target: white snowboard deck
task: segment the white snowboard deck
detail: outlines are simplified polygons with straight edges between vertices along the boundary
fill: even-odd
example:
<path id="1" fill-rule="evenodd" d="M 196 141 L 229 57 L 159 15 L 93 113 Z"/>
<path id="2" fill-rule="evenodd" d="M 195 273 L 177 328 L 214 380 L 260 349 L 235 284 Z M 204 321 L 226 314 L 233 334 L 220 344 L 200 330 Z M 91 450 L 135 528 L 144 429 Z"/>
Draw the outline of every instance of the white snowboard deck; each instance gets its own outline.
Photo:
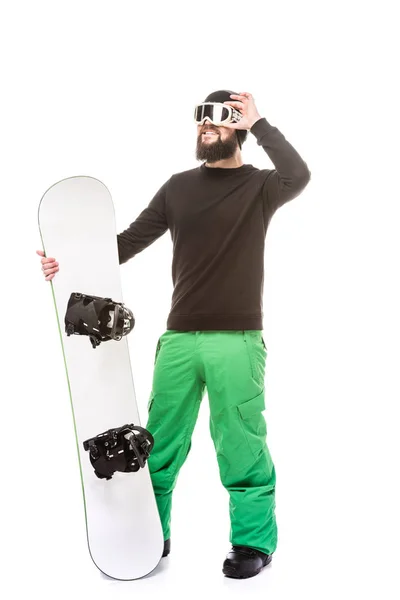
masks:
<path id="1" fill-rule="evenodd" d="M 65 179 L 55 184 L 44 194 L 39 207 L 39 225 L 45 254 L 59 261 L 59 270 L 51 282 L 64 354 L 75 425 L 84 496 L 88 544 L 92 560 L 102 572 L 115 579 L 128 580 L 139 578 L 154 570 L 161 558 L 163 550 L 163 533 L 147 464 L 136 473 L 115 473 L 111 480 L 99 479 L 95 474 L 87 452 L 83 449 L 83 441 L 107 430 L 129 423 L 141 425 L 137 408 L 127 338 L 123 337 L 121 341 L 110 340 L 93 349 L 88 336 L 66 335 L 64 319 L 70 294 L 76 292 L 111 298 L 115 301 L 123 302 L 120 275 L 114 209 L 110 193 L 100 181 L 91 177 L 81 176 Z M 71 460 L 77 459 L 71 453 Z M 134 330 L 128 335 L 135 335 Z"/>

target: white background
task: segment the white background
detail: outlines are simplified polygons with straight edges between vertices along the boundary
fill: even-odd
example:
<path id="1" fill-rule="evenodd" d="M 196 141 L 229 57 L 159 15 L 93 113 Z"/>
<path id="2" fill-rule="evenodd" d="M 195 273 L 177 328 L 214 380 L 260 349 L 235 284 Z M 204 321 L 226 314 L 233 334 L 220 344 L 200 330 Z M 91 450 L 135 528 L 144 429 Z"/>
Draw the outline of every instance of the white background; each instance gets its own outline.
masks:
<path id="1" fill-rule="evenodd" d="M 0 19 L 1 92 L 2 286 L 2 458 L 1 531 L 4 572 L 0 580 L 2 597 L 85 598 L 183 596 L 208 593 L 225 598 L 255 593 L 271 600 L 295 598 L 399 598 L 399 459 L 398 422 L 400 345 L 398 271 L 399 255 L 398 120 L 398 23 L 394 17 L 396 2 L 190 2 L 88 1 L 46 1 L 2 3 Z M 279 543 L 272 565 L 250 580 L 239 581 L 225 578 L 220 570 L 229 546 L 228 494 L 221 485 L 208 426 L 208 397 L 204 398 L 188 458 L 181 471 L 173 499 L 172 552 L 150 577 L 125 584 L 104 578 L 91 562 L 86 545 L 83 505 L 69 398 L 50 284 L 44 281 L 36 251 L 41 245 L 36 215 L 41 196 L 56 180 L 75 175 L 89 175 L 102 180 L 112 193 L 119 232 L 136 218 L 170 174 L 198 166 L 195 158 L 196 128 L 192 120 L 194 104 L 221 87 L 253 93 L 259 113 L 284 134 L 308 164 L 313 176 L 305 192 L 276 212 L 267 233 L 264 298 L 264 337 L 268 348 L 266 388 L 268 439 L 277 472 L 276 494 Z M 140 414 L 145 422 L 157 338 L 165 331 L 172 293 L 171 267 L 172 245 L 169 232 L 121 268 L 124 300 L 136 316 L 136 327 L 128 340 Z M 260 168 L 274 168 L 251 134 L 243 147 L 243 160 Z M 82 270 L 91 268 L 82 255 Z"/>

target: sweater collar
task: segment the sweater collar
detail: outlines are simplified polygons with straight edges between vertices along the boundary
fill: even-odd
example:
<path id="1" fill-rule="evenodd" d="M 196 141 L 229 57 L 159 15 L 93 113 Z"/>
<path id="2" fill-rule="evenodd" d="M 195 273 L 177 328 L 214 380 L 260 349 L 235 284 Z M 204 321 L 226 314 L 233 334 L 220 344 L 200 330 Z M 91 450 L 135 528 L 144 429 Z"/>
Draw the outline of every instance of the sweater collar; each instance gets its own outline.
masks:
<path id="1" fill-rule="evenodd" d="M 246 171 L 252 165 L 244 164 L 239 167 L 228 168 L 220 167 L 210 167 L 206 166 L 206 163 L 202 163 L 202 164 L 199 168 L 200 172 L 209 174 L 213 175 L 214 174 L 225 174 L 240 173 Z"/>

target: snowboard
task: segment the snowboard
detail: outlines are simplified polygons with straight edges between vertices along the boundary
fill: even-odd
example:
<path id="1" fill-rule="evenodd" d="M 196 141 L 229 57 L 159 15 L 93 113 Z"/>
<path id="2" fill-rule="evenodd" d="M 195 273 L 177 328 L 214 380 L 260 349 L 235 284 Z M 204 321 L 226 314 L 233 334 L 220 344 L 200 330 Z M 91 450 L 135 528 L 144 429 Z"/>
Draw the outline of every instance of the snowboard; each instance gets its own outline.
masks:
<path id="1" fill-rule="evenodd" d="M 41 199 L 38 212 L 39 228 L 45 256 L 55 257 L 59 264 L 59 270 L 50 282 L 54 301 L 68 385 L 83 493 L 87 540 L 91 558 L 100 571 L 112 578 L 120 580 L 133 580 L 144 576 L 156 568 L 162 556 L 164 543 L 162 529 L 147 462 L 135 472 L 116 472 L 108 479 L 97 476 L 88 452 L 88 441 L 105 432 L 129 424 L 140 425 L 126 334 L 120 339 L 109 339 L 94 347 L 87 335 L 67 335 L 65 317 L 71 294 L 76 293 L 110 299 L 123 304 L 114 209 L 111 194 L 102 182 L 89 176 L 77 176 L 62 180 L 48 189 Z"/>

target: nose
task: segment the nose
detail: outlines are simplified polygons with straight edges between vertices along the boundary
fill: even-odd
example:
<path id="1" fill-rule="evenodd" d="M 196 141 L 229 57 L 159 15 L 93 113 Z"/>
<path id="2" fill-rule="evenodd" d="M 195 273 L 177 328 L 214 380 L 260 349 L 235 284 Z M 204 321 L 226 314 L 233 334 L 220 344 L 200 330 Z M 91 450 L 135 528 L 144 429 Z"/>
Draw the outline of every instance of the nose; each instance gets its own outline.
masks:
<path id="1" fill-rule="evenodd" d="M 207 116 L 202 126 L 204 130 L 206 127 L 212 130 L 218 130 L 218 126 L 214 125 L 210 120 Z"/>
<path id="2" fill-rule="evenodd" d="M 204 124 L 209 123 L 212 127 L 216 127 L 218 126 L 214 125 L 209 117 L 206 117 L 204 123 Z"/>

